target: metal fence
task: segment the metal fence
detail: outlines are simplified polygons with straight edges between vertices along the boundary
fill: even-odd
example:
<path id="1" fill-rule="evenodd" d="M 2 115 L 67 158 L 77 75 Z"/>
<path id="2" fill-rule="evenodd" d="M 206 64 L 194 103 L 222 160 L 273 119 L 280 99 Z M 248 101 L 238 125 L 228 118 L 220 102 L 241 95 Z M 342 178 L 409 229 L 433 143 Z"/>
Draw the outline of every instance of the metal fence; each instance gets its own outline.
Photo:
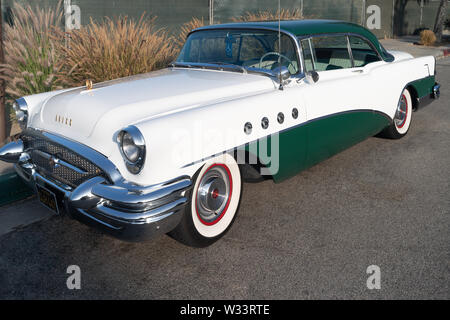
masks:
<path id="1" fill-rule="evenodd" d="M 78 19 L 78 26 L 87 24 L 91 18 L 95 20 L 122 15 L 126 15 L 138 19 L 144 12 L 149 16 L 157 16 L 157 25 L 166 29 L 173 34 L 177 33 L 181 25 L 195 17 L 203 20 L 207 23 L 222 23 L 231 21 L 233 17 L 238 17 L 248 12 L 266 11 L 267 10 L 275 12 L 278 7 L 278 0 L 113 0 L 64 0 L 65 7 L 71 7 L 72 19 Z M 390 37 L 394 35 L 412 34 L 417 29 L 423 27 L 433 28 L 439 0 L 285 0 L 281 0 L 281 8 L 286 9 L 297 9 L 307 18 L 344 20 L 354 22 L 365 26 L 372 30 L 378 37 Z M 42 7 L 56 6 L 59 0 L 2 0 L 2 12 L 6 21 L 8 21 L 8 13 L 16 2 L 24 4 L 38 5 Z"/>

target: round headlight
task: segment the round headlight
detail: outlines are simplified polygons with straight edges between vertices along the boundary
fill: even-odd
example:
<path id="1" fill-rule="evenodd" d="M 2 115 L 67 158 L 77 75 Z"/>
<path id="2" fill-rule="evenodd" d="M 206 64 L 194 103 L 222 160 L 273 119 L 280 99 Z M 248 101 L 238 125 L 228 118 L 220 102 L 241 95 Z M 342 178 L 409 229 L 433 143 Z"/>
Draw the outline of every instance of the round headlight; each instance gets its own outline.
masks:
<path id="1" fill-rule="evenodd" d="M 15 112 L 16 118 L 21 128 L 24 129 L 26 128 L 28 119 L 28 106 L 25 100 L 26 99 L 20 98 L 15 101 L 13 105 L 13 108 Z"/>
<path id="2" fill-rule="evenodd" d="M 122 150 L 124 154 L 127 159 L 128 160 L 133 163 L 137 161 L 139 159 L 140 151 L 139 147 L 136 145 L 131 135 L 127 132 L 123 134 L 122 146 Z"/>
<path id="3" fill-rule="evenodd" d="M 146 150 L 145 146 L 145 142 L 143 137 L 140 131 L 134 126 L 130 126 L 120 132 L 118 138 L 119 138 L 120 150 L 124 159 L 127 168 L 131 173 L 136 174 L 140 172 L 142 168 L 145 161 Z"/>

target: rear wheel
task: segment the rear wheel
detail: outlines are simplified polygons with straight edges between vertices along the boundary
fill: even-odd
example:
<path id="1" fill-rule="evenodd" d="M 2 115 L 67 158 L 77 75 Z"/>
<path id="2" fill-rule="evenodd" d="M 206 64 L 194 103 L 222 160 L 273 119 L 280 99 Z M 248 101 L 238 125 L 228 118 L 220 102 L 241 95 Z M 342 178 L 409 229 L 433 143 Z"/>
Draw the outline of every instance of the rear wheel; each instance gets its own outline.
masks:
<path id="1" fill-rule="evenodd" d="M 405 136 L 408 132 L 411 124 L 412 118 L 412 100 L 411 95 L 406 88 L 402 93 L 402 94 L 399 100 L 394 118 L 392 124 L 383 131 L 381 135 L 387 138 L 394 139 L 399 139 Z"/>
<path id="2" fill-rule="evenodd" d="M 195 247 L 205 247 L 212 244 L 223 236 L 229 230 L 235 219 L 238 211 L 241 197 L 242 185 L 242 181 L 239 167 L 235 160 L 232 156 L 225 154 L 206 163 L 194 177 L 194 188 L 186 195 L 190 198 L 191 204 L 185 208 L 184 215 L 180 223 L 169 235 L 179 241 L 187 245 Z"/>

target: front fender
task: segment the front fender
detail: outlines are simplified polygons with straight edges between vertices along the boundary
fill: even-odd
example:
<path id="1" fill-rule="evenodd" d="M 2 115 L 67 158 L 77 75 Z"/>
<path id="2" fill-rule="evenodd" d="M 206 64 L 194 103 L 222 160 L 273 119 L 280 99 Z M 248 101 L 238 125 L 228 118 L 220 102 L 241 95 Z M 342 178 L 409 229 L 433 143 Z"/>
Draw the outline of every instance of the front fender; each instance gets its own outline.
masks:
<path id="1" fill-rule="evenodd" d="M 178 112 L 158 118 L 133 124 L 140 130 L 144 137 L 147 149 L 146 162 L 142 171 L 137 175 L 131 175 L 126 170 L 118 148 L 110 157 L 113 162 L 118 164 L 118 168 L 127 179 L 140 184 L 156 183 L 177 176 L 187 175 L 192 177 L 207 159 L 222 153 L 261 139 L 297 124 L 298 120 L 293 119 L 290 115 L 294 106 L 302 105 L 300 92 L 287 90 L 282 91 L 275 89 L 273 91 L 261 93 L 255 95 Z M 277 115 L 282 110 L 286 116 L 283 124 L 277 123 Z M 247 122 L 252 123 L 252 130 L 250 134 L 246 134 L 244 127 Z M 265 117 L 269 119 L 269 126 L 265 130 L 262 126 L 262 119 Z"/>

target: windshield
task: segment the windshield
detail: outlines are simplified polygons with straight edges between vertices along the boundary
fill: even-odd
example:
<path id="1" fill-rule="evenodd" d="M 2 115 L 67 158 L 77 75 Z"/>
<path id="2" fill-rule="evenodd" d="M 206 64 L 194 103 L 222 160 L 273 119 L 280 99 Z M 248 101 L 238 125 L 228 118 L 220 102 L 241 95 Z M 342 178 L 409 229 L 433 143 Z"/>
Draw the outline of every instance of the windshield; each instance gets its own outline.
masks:
<path id="1" fill-rule="evenodd" d="M 207 30 L 194 32 L 188 38 L 176 62 L 180 64 L 204 64 L 237 66 L 241 69 L 245 69 L 251 71 L 267 71 L 272 72 L 283 66 L 287 67 L 291 74 L 296 74 L 299 70 L 296 49 L 292 39 L 285 34 L 281 33 L 281 40 L 279 42 L 278 32 L 274 31 L 258 30 Z"/>

